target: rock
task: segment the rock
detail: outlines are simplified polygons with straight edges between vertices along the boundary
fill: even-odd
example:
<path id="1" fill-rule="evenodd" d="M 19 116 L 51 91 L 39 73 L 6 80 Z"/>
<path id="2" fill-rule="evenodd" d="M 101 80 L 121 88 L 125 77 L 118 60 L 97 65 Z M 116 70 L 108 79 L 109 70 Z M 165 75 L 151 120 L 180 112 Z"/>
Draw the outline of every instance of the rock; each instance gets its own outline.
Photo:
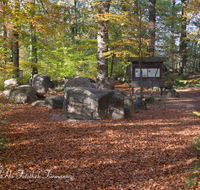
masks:
<path id="1" fill-rule="evenodd" d="M 124 99 L 122 93 L 117 91 L 102 89 L 103 90 L 91 88 L 71 88 L 67 87 L 64 91 L 64 103 L 63 107 L 64 111 L 64 115 L 73 119 L 123 119 L 124 117 Z"/>
<path id="2" fill-rule="evenodd" d="M 117 76 L 118 75 L 114 74 L 112 76 L 114 80 L 117 80 Z"/>
<path id="3" fill-rule="evenodd" d="M 22 85 L 17 88 L 6 90 L 3 92 L 2 97 L 9 99 L 13 99 L 13 100 L 17 99 L 14 97 L 17 96 L 17 94 L 22 93 L 23 93 L 27 96 L 26 103 L 31 103 L 36 100 L 37 100 L 36 92 L 35 88 L 28 85 Z"/>
<path id="4" fill-rule="evenodd" d="M 118 77 L 118 79 L 116 79 L 120 82 L 125 82 L 126 81 L 125 77 Z"/>
<path id="5" fill-rule="evenodd" d="M 38 100 L 34 102 L 30 105 L 35 106 L 45 106 L 45 101 L 42 101 Z"/>
<path id="6" fill-rule="evenodd" d="M 39 100 L 40 98 L 40 100 L 45 98 L 44 94 L 38 93 L 36 91 L 36 95 Z"/>
<path id="7" fill-rule="evenodd" d="M 146 103 L 154 103 L 155 101 L 154 97 L 152 96 L 148 96 L 150 97 L 146 97 L 145 100 Z"/>
<path id="8" fill-rule="evenodd" d="M 99 88 L 102 89 L 114 90 L 115 79 L 114 81 L 114 79 L 109 77 L 106 77 L 101 80 L 103 81 L 100 81 L 100 85 Z"/>
<path id="9" fill-rule="evenodd" d="M 15 102 L 19 104 L 23 104 L 26 103 L 28 98 L 26 94 L 22 93 L 19 91 L 14 91 L 12 94 L 13 98 L 12 98 Z"/>
<path id="10" fill-rule="evenodd" d="M 64 97 L 63 96 L 55 95 L 53 96 L 52 96 L 45 98 L 45 106 L 49 108 L 58 109 L 56 108 L 60 109 L 58 108 L 63 108 Z"/>
<path id="11" fill-rule="evenodd" d="M 131 113 L 135 113 L 139 111 L 139 110 L 138 106 L 132 105 L 130 106 L 129 107 Z"/>
<path id="12" fill-rule="evenodd" d="M 37 93 L 43 94 L 47 93 L 47 92 L 52 90 L 54 87 L 53 83 L 47 75 L 39 74 L 35 74 L 33 77 L 32 81 L 32 85 L 36 90 Z"/>
<path id="13" fill-rule="evenodd" d="M 90 78 L 86 78 L 92 83 L 96 83 L 95 80 L 94 80 Z"/>
<path id="14" fill-rule="evenodd" d="M 36 100 L 37 100 L 37 97 L 35 88 L 28 85 L 22 85 L 18 87 L 17 90 L 19 90 L 26 94 L 28 98 L 27 101 L 27 103 L 31 103 Z"/>
<path id="15" fill-rule="evenodd" d="M 14 88 L 18 86 L 19 85 L 19 81 L 18 83 L 17 79 L 13 78 L 11 79 L 5 80 L 4 83 L 4 89 L 9 89 L 14 87 Z"/>
<path id="16" fill-rule="evenodd" d="M 60 80 L 58 84 L 58 88 L 64 89 L 66 83 L 72 79 L 73 78 L 67 79 L 69 78 L 64 78 Z"/>
<path id="17" fill-rule="evenodd" d="M 129 104 L 124 104 L 124 111 L 125 117 L 130 117 L 131 115 L 130 109 L 128 105 Z"/>
<path id="18" fill-rule="evenodd" d="M 59 82 L 56 80 L 51 80 L 53 84 L 54 89 L 55 88 L 59 86 Z"/>
<path id="19" fill-rule="evenodd" d="M 12 89 L 7 89 L 9 90 L 4 90 L 2 94 L 2 97 L 8 99 L 9 99 L 13 91 Z"/>
<path id="20" fill-rule="evenodd" d="M 133 99 L 131 97 L 127 96 L 125 96 L 124 99 L 124 104 L 127 104 L 129 106 L 133 105 L 134 103 Z"/>
<path id="21" fill-rule="evenodd" d="M 66 83 L 67 87 L 81 87 L 92 88 L 96 88 L 94 84 L 93 84 L 87 79 L 83 77 L 77 77 L 71 80 Z"/>
<path id="22" fill-rule="evenodd" d="M 138 109 L 143 109 L 143 110 L 147 109 L 146 102 L 142 100 L 142 98 L 141 97 L 137 97 L 137 99 L 134 103 L 134 105 L 138 107 Z"/>
<path id="23" fill-rule="evenodd" d="M 167 98 L 175 97 L 179 97 L 179 93 L 175 90 L 172 90 L 167 93 Z"/>
<path id="24" fill-rule="evenodd" d="M 94 83 L 92 84 L 96 87 L 94 88 L 99 88 L 100 84 L 96 83 Z"/>

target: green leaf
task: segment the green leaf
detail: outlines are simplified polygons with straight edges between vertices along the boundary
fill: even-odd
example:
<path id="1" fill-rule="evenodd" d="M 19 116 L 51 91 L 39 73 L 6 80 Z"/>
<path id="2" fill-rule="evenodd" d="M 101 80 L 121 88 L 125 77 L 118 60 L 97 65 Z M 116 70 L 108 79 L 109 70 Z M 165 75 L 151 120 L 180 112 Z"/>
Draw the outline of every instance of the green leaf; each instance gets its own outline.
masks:
<path id="1" fill-rule="evenodd" d="M 198 116 L 200 116 L 200 113 L 195 111 L 193 113 L 197 115 Z"/>
<path id="2" fill-rule="evenodd" d="M 2 120 L 1 123 L 6 124 L 8 124 L 8 121 L 6 120 Z"/>

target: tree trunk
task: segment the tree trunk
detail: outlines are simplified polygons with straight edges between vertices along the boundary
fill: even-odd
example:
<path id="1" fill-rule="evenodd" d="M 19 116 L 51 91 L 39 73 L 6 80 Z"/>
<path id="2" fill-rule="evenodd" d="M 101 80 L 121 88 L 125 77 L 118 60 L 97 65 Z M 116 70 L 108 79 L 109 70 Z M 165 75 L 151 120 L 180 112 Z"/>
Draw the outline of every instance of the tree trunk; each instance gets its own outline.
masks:
<path id="1" fill-rule="evenodd" d="M 187 53 L 187 49 L 186 51 L 187 46 L 186 39 L 187 35 L 186 30 L 187 25 L 186 21 L 186 17 L 184 16 L 185 12 L 185 6 L 186 0 L 182 0 L 182 24 L 181 22 L 182 26 L 181 30 L 180 43 L 180 52 L 182 60 L 182 64 L 181 73 L 184 73 L 182 74 L 186 75 L 186 67 Z"/>
<path id="2" fill-rule="evenodd" d="M 13 61 L 13 66 L 15 67 L 14 70 L 14 77 L 18 78 L 19 76 L 19 46 L 18 41 L 19 35 L 17 31 L 15 31 L 13 32 L 12 45 L 12 53 L 13 57 L 12 55 Z"/>
<path id="3" fill-rule="evenodd" d="M 149 52 L 151 57 L 154 57 L 155 49 L 155 35 L 156 29 L 155 31 L 156 23 L 156 10 L 155 8 L 156 0 L 149 0 L 149 22 L 150 26 L 149 31 L 149 41 L 150 39 L 148 51 Z"/>
<path id="4" fill-rule="evenodd" d="M 31 56 L 30 62 L 32 62 L 31 69 L 31 79 L 32 79 L 34 74 L 38 74 L 37 61 L 37 46 L 36 48 L 37 39 L 35 34 L 33 30 L 33 28 L 31 25 L 31 30 L 30 41 L 31 45 L 30 46 L 30 58 Z"/>
<path id="5" fill-rule="evenodd" d="M 104 55 L 102 55 L 108 51 L 108 44 L 107 46 L 108 40 L 108 26 L 109 24 L 107 20 L 106 21 L 104 20 L 99 19 L 98 22 L 98 26 L 97 41 L 98 45 L 97 46 L 97 56 L 98 61 L 97 70 L 97 82 L 100 82 L 104 77 L 108 77 L 108 60 L 106 56 Z M 111 0 L 102 0 L 100 1 L 99 14 L 103 15 L 101 14 L 108 13 L 109 13 L 109 9 Z"/>
<path id="6" fill-rule="evenodd" d="M 113 54 L 112 57 L 111 64 L 110 77 L 112 77 L 113 71 L 113 67 L 115 58 L 115 54 Z"/>
<path id="7" fill-rule="evenodd" d="M 7 47 L 6 43 L 7 39 L 7 29 L 5 24 L 5 20 L 3 20 L 3 39 L 4 45 L 3 43 L 4 49 L 3 61 L 4 65 L 1 65 L 4 67 L 6 65 L 7 61 Z M 7 12 L 6 14 L 6 10 L 7 2 L 5 1 L 2 2 L 3 6 L 3 19 L 5 19 Z"/>

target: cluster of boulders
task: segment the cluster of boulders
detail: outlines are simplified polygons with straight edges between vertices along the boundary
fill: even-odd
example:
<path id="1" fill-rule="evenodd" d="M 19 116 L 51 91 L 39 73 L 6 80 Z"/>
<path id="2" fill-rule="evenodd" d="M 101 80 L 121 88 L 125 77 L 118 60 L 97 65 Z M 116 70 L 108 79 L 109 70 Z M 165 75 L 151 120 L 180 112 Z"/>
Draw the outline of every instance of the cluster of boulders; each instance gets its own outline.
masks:
<path id="1" fill-rule="evenodd" d="M 66 78 L 60 81 L 60 82 L 52 80 L 47 76 L 41 74 L 37 74 L 33 76 L 32 83 L 24 85 L 19 85 L 17 79 L 10 79 L 5 81 L 4 84 L 5 90 L 2 95 L 5 98 L 13 99 L 17 103 L 30 103 L 34 106 L 44 106 L 55 109 L 58 108 L 63 108 L 64 115 L 70 118 L 77 119 L 122 119 L 126 117 L 130 116 L 131 112 L 136 112 L 140 109 L 146 109 L 146 102 L 139 98 L 134 103 L 132 98 L 125 95 L 123 91 L 114 90 L 115 79 L 107 77 L 103 79 L 100 83 L 96 83 L 92 79 L 88 79 L 83 77 L 70 78 Z M 45 98 L 45 94 L 53 89 L 58 86 L 62 86 L 64 89 L 64 96 L 55 95 Z"/>

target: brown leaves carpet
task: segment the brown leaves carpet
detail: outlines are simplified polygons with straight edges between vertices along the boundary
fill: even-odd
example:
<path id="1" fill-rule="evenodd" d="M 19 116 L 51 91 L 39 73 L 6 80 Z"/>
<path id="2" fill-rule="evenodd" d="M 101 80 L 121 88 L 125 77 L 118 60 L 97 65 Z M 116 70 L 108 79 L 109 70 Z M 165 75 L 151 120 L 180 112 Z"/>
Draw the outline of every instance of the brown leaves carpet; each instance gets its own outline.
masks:
<path id="1" fill-rule="evenodd" d="M 193 111 L 200 111 L 200 89 L 189 89 L 185 90 L 179 90 L 180 98 L 171 98 L 167 99 L 164 94 L 162 101 L 152 105 L 148 105 L 148 110 L 141 110 L 137 113 L 132 113 L 131 117 L 121 120 L 87 121 L 64 120 L 61 118 L 52 116 L 62 116 L 62 110 L 54 110 L 43 107 L 34 107 L 28 104 L 22 105 L 16 105 L 13 111 L 2 110 L 8 116 L 9 124 L 1 124 L 2 133 L 6 135 L 6 141 L 10 149 L 7 149 L 1 152 L 0 161 L 0 189 L 11 190 L 26 189 L 51 190 L 57 190 L 76 189 L 80 190 L 93 189 L 159 189 L 168 189 L 172 190 L 179 189 L 186 189 L 185 184 L 189 174 L 190 169 L 196 161 L 197 157 L 194 151 L 191 147 L 191 142 L 198 137 L 200 126 L 200 117 L 196 116 Z M 6 100 L 0 99 L 0 102 L 7 103 Z"/>

